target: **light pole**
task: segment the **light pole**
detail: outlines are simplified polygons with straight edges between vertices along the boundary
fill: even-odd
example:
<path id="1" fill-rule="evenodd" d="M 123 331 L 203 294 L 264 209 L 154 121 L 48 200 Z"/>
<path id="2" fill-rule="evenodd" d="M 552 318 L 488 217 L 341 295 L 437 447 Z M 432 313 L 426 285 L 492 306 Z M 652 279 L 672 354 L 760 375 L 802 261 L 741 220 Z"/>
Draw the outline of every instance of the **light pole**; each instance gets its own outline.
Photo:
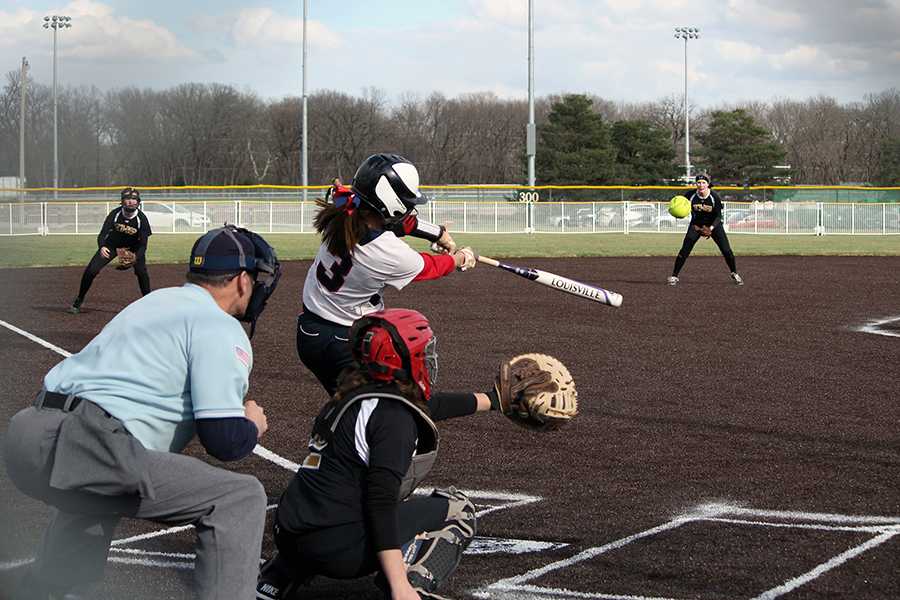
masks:
<path id="1" fill-rule="evenodd" d="M 698 39 L 700 36 L 700 29 L 695 27 L 676 27 L 674 36 L 675 38 L 684 40 L 684 105 L 685 127 L 685 166 L 686 170 L 685 179 L 688 184 L 691 179 L 690 142 L 689 125 L 688 96 L 688 76 L 687 53 L 687 44 L 689 39 Z"/>
<path id="2" fill-rule="evenodd" d="M 534 192 L 535 178 L 536 136 L 534 101 L 534 33 L 533 0 L 529 0 L 528 5 L 528 109 L 529 119 L 526 130 L 527 177 L 528 176 L 529 195 Z M 533 207 L 530 201 L 526 207 L 526 231 L 533 232 Z"/>
<path id="3" fill-rule="evenodd" d="M 307 202 L 308 170 L 308 136 L 307 97 L 306 87 L 307 79 L 307 30 L 308 0 L 303 0 L 302 51 L 302 170 L 303 202 Z"/>
<path id="4" fill-rule="evenodd" d="M 533 0 L 529 0 L 528 5 L 528 119 L 529 117 L 526 133 L 526 150 L 528 162 L 528 185 L 533 188 L 535 184 L 535 166 L 536 144 L 535 118 L 534 107 L 534 39 Z"/>
<path id="5" fill-rule="evenodd" d="M 53 71 L 53 129 L 54 151 L 54 177 L 53 181 L 54 193 L 55 198 L 59 184 L 58 151 L 57 88 L 57 31 L 60 29 L 66 29 L 71 27 L 71 17 L 63 16 L 53 15 L 44 17 L 44 28 L 53 30 L 52 40 Z"/>
<path id="6" fill-rule="evenodd" d="M 19 187 L 24 190 L 26 186 L 25 179 L 25 113 L 26 101 L 27 79 L 27 72 L 29 64 L 25 56 L 22 61 L 20 76 L 20 130 L 19 163 Z"/>

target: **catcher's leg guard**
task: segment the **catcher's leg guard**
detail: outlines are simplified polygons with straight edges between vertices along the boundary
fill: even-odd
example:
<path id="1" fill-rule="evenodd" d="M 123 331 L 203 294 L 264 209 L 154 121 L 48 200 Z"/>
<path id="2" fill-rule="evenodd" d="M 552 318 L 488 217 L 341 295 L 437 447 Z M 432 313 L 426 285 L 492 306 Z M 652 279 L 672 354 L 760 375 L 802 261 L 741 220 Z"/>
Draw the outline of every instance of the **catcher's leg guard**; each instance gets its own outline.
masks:
<path id="1" fill-rule="evenodd" d="M 448 498 L 448 513 L 444 527 L 436 531 L 425 532 L 416 536 L 408 546 L 404 548 L 404 559 L 408 565 L 407 576 L 412 586 L 429 593 L 434 592 L 457 568 L 464 552 L 476 534 L 476 513 L 474 504 L 461 492 L 452 487 L 445 490 L 435 490 L 431 496 Z"/>

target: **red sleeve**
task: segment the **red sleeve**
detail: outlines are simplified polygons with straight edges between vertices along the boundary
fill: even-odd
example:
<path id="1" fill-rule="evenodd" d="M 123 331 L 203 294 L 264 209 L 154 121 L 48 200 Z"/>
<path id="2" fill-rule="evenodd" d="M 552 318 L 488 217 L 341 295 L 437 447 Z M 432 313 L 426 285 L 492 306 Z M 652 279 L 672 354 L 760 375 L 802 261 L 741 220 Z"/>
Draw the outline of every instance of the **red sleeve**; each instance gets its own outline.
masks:
<path id="1" fill-rule="evenodd" d="M 453 257 L 448 254 L 442 254 L 438 255 L 427 253 L 419 253 L 423 258 L 424 262 L 424 266 L 422 270 L 412 281 L 420 281 L 437 279 L 447 275 L 453 272 L 455 268 L 455 261 Z"/>

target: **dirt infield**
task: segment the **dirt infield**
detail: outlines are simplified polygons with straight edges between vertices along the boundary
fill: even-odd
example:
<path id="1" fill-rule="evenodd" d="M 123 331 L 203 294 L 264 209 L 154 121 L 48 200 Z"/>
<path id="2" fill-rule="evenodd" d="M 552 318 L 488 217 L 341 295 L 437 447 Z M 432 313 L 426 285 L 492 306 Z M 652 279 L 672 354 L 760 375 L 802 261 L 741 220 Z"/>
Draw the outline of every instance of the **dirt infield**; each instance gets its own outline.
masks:
<path id="1" fill-rule="evenodd" d="M 413 307 L 428 315 L 438 336 L 441 390 L 487 390 L 500 359 L 528 350 L 555 355 L 568 365 L 578 385 L 581 413 L 568 429 L 543 435 L 519 430 L 495 413 L 442 423 L 442 452 L 427 485 L 453 485 L 474 492 L 480 510 L 479 537 L 445 592 L 451 598 L 661 598 L 672 599 L 829 598 L 900 599 L 900 405 L 897 388 L 900 377 L 900 257 L 812 258 L 738 258 L 746 286 L 733 286 L 721 257 L 691 257 L 676 288 L 665 285 L 672 258 L 520 259 L 513 261 L 612 289 L 625 295 L 622 309 L 607 308 L 487 267 L 388 294 L 387 305 Z M 265 407 L 271 427 L 261 444 L 290 462 L 302 459 L 310 420 L 326 397 L 314 378 L 299 365 L 294 346 L 295 324 L 307 262 L 290 263 L 254 337 L 255 363 L 249 396 Z M 139 291 L 133 275 L 106 269 L 96 280 L 81 315 L 67 315 L 81 268 L 1 269 L 0 319 L 65 351 L 78 351 Z M 99 599 L 191 598 L 191 534 L 131 521 L 121 524 Z M 0 497 L 0 598 L 33 554 L 50 511 L 14 490 L 3 470 Z M 0 326 L 2 425 L 38 391 L 43 374 L 62 357 L 55 350 Z M 259 477 L 274 503 L 292 472 L 267 459 L 254 455 L 230 467 Z M 310 598 L 379 598 L 370 581 L 340 582 L 317 580 L 308 591 Z M 150 266 L 153 287 L 179 285 L 184 268 Z M 140 368 L 141 357 L 123 357 L 126 368 Z M 267 534 L 264 556 L 273 549 Z"/>

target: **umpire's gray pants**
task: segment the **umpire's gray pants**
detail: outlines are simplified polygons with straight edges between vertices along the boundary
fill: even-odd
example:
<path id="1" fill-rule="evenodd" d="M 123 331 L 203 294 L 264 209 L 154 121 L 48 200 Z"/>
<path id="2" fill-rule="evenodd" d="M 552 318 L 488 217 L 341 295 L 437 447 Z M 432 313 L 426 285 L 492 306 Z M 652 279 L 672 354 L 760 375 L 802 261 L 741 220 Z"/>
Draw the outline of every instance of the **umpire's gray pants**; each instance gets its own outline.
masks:
<path id="1" fill-rule="evenodd" d="M 124 461 L 140 464 L 141 494 L 132 489 L 118 495 L 111 493 L 121 464 L 110 469 L 109 450 L 118 451 L 117 442 L 86 452 L 76 437 L 100 431 L 98 436 L 123 434 L 124 427 L 93 404 L 84 401 L 71 413 L 53 409 L 26 408 L 13 417 L 5 439 L 5 456 L 9 475 L 21 490 L 59 509 L 46 531 L 35 562 L 33 580 L 56 592 L 89 586 L 102 578 L 114 530 L 121 517 L 139 518 L 171 526 L 193 523 L 197 532 L 195 577 L 198 597 L 204 600 L 254 599 L 267 499 L 261 483 L 252 476 L 234 473 L 181 454 L 145 450 L 138 442 L 130 445 Z M 57 489 L 49 484 L 60 479 L 52 470 L 64 461 L 66 489 Z M 86 489 L 103 489 L 105 494 L 82 491 Z M 69 419 L 79 419 L 74 427 Z M 63 436 L 60 431 L 75 432 Z"/>

